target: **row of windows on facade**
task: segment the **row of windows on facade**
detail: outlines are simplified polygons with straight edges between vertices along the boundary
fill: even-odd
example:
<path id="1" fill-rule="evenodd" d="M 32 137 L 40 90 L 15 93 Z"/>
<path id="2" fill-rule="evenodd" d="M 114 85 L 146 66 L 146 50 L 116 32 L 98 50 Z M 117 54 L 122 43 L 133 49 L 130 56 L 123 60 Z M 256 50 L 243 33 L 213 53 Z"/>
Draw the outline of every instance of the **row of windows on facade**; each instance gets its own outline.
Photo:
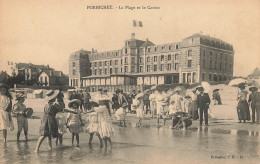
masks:
<path id="1" fill-rule="evenodd" d="M 219 75 L 215 74 L 213 75 L 210 73 L 209 72 L 208 79 L 210 81 L 222 81 L 231 80 L 231 76 L 228 77 L 228 80 L 226 75 Z M 206 78 L 205 74 L 207 73 L 202 73 L 202 81 L 203 81 L 207 80 L 204 78 Z"/>
<path id="2" fill-rule="evenodd" d="M 94 54 L 90 55 L 90 58 L 95 58 L 93 59 L 101 58 L 105 57 L 118 56 L 123 54 L 123 50 L 116 50 L 118 51 L 111 52 L 107 52 L 98 54 Z M 153 52 L 157 52 L 157 51 L 159 47 L 162 49 L 160 50 L 165 50 L 165 45 L 162 45 L 162 46 L 147 47 L 146 50 L 146 52 L 151 52 L 153 49 Z M 168 45 L 168 50 L 172 50 L 173 45 L 172 47 L 172 45 Z M 126 48 L 124 50 L 125 55 L 126 54 L 129 52 L 127 48 Z M 125 45 L 126 43 L 126 47 L 128 47 L 130 46 L 130 42 L 126 42 Z M 179 46 L 177 43 L 175 46 L 176 51 L 178 48 L 179 50 Z M 136 53 L 138 53 L 138 49 L 136 49 Z"/>
<path id="3" fill-rule="evenodd" d="M 104 74 L 104 75 L 116 73 L 121 73 L 123 72 L 128 73 L 128 66 L 125 66 L 123 71 L 123 67 L 120 68 L 120 71 L 118 67 L 114 68 L 106 69 L 108 68 L 103 69 L 99 69 L 91 70 L 91 74 L 96 75 L 100 75 Z M 157 68 L 157 65 L 152 65 L 154 67 L 151 67 L 151 65 L 148 65 L 146 67 L 146 72 L 157 71 L 163 71 L 167 70 L 168 71 L 172 70 L 172 64 L 166 64 L 168 65 L 161 64 L 160 67 L 160 69 Z M 131 71 L 132 73 L 136 73 L 136 68 L 135 66 L 131 66 Z M 180 64 L 176 63 L 174 65 L 174 70 L 178 70 L 179 69 L 179 65 Z M 144 66 L 139 66 L 139 72 L 144 72 Z M 189 59 L 188 66 L 191 67 L 192 63 L 191 59 L 190 61 Z M 76 75 L 76 70 L 73 70 L 73 75 Z"/>
<path id="4" fill-rule="evenodd" d="M 219 53 L 219 55 L 218 54 L 217 52 L 210 51 L 209 55 L 210 59 L 213 59 L 213 57 L 216 62 L 218 59 L 221 60 L 219 61 L 223 60 L 232 62 L 232 56 L 230 56 L 227 54 Z M 206 58 L 206 50 L 201 51 L 203 52 L 203 58 Z M 214 53 L 214 57 L 213 55 Z M 217 57 L 219 56 L 219 58 Z"/>
<path id="5" fill-rule="evenodd" d="M 219 70 L 217 69 L 221 70 L 230 70 L 231 72 L 232 68 L 232 64 L 229 64 L 229 69 L 228 69 L 228 65 L 226 62 L 224 66 L 221 61 L 219 64 L 219 68 L 218 65 L 217 61 L 214 62 L 214 66 L 213 63 L 213 62 L 211 59 L 209 63 L 209 67 L 210 69 L 214 69 Z M 206 63 L 205 59 L 203 59 L 202 66 L 202 68 L 206 68 Z"/>
<path id="6" fill-rule="evenodd" d="M 108 61 L 104 61 L 94 62 L 90 63 L 90 67 L 105 66 L 111 65 L 115 64 L 113 65 L 117 65 L 119 64 L 119 60 L 112 60 Z M 170 60 L 174 59 L 177 60 L 179 59 L 179 54 L 175 54 L 174 58 L 173 59 L 171 54 L 167 55 L 169 56 L 164 55 L 158 56 L 160 57 L 160 61 L 164 61 L 165 59 Z M 158 61 L 157 56 L 152 56 L 154 57 L 146 57 L 146 62 L 152 62 L 150 61 L 156 62 Z M 123 59 L 120 60 L 121 66 L 124 62 L 124 64 L 128 64 L 128 57 L 126 57 L 125 56 L 124 61 L 123 63 Z M 131 57 L 131 62 L 132 64 L 136 64 L 136 59 L 135 57 Z M 143 63 L 143 57 L 140 57 L 139 59 L 139 63 Z M 74 61 L 73 63 L 73 67 L 76 67 L 76 63 Z"/>

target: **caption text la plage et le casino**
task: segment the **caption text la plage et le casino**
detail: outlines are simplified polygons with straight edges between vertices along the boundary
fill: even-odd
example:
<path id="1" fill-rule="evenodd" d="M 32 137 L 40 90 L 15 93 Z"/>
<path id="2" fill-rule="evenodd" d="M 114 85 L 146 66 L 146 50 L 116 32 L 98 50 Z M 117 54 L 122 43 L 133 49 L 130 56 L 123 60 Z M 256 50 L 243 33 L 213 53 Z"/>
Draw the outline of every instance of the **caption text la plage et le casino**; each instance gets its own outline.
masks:
<path id="1" fill-rule="evenodd" d="M 109 9 L 107 10 L 112 9 L 127 10 L 136 10 L 151 9 L 160 9 L 160 7 L 158 6 L 126 6 L 128 5 L 123 6 L 117 5 L 119 6 L 107 5 L 90 5 L 85 8 L 92 10 L 93 9 Z"/>

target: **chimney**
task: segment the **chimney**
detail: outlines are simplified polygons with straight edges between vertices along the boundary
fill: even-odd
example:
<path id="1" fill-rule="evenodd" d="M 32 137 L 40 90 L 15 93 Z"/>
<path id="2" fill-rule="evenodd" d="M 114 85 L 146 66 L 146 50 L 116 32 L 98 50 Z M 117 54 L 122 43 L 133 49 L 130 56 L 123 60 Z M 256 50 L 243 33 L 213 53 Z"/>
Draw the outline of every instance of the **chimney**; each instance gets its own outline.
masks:
<path id="1" fill-rule="evenodd" d="M 93 47 L 92 49 L 92 53 L 96 52 L 95 51 Z"/>
<path id="2" fill-rule="evenodd" d="M 132 33 L 131 35 L 131 39 L 135 39 L 135 33 Z"/>
<path id="3" fill-rule="evenodd" d="M 47 68 L 49 68 L 49 64 L 47 64 Z"/>
<path id="4" fill-rule="evenodd" d="M 148 40 L 150 39 L 146 38 L 146 42 L 150 41 Z"/>

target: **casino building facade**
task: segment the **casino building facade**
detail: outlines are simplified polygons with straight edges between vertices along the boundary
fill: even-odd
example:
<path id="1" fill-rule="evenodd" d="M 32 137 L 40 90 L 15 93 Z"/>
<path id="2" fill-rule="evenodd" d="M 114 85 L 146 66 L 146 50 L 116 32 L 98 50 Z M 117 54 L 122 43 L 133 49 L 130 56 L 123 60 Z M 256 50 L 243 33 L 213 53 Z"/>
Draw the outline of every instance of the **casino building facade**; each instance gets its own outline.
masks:
<path id="1" fill-rule="evenodd" d="M 133 32 L 131 36 L 132 38 L 124 41 L 124 47 L 117 50 L 102 52 L 98 52 L 92 48 L 92 51 L 80 50 L 71 54 L 69 61 L 69 85 L 75 87 L 108 86 L 113 86 L 132 85 L 136 86 L 145 85 L 167 84 L 180 83 L 195 83 L 203 81 L 223 81 L 230 80 L 233 76 L 234 51 L 232 45 L 216 38 L 200 34 L 195 34 L 184 39 L 180 42 L 169 43 L 160 45 L 156 45 L 152 42 L 148 40 L 139 40 L 135 38 L 135 34 Z"/>

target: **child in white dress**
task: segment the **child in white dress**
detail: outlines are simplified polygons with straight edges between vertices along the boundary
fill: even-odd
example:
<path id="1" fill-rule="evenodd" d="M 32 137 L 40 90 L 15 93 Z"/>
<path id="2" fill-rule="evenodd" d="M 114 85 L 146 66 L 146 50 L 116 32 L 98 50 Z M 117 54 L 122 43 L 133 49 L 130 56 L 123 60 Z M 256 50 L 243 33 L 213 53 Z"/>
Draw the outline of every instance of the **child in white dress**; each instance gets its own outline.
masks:
<path id="1" fill-rule="evenodd" d="M 66 123 L 69 128 L 69 129 L 72 134 L 72 146 L 74 143 L 74 136 L 76 136 L 77 146 L 78 148 L 79 146 L 79 133 L 83 132 L 83 127 L 82 129 L 83 124 L 81 116 L 81 110 L 79 110 L 79 107 L 81 103 L 81 101 L 77 99 L 73 99 L 75 100 L 70 101 L 68 105 L 69 107 L 74 109 L 75 110 L 77 114 L 73 113 L 68 113 L 67 119 Z"/>
<path id="2" fill-rule="evenodd" d="M 100 148 L 104 147 L 103 146 L 103 142 L 102 139 L 99 134 L 99 126 L 98 117 L 98 113 L 93 110 L 95 106 L 96 107 L 99 105 L 92 104 L 91 106 L 91 110 L 86 112 L 90 114 L 88 114 L 88 121 L 89 123 L 86 129 L 86 132 L 90 134 L 89 143 L 90 145 L 93 139 L 94 134 L 96 134 L 98 136 L 100 143 Z"/>
<path id="3" fill-rule="evenodd" d="M 67 130 L 66 129 L 66 117 L 65 117 L 63 112 L 60 112 L 56 114 L 56 118 L 58 126 L 58 131 L 59 135 L 56 139 L 56 146 L 58 145 L 58 141 L 60 145 L 62 145 L 63 139 L 64 132 L 65 134 Z"/>
<path id="4" fill-rule="evenodd" d="M 125 118 L 126 114 L 126 110 L 128 106 L 125 102 L 123 105 L 122 103 L 122 105 L 115 113 L 115 115 L 118 121 L 119 119 L 120 123 L 120 127 L 124 126 L 125 128 L 126 126 Z M 123 121 L 123 126 L 122 124 Z"/>
<path id="5" fill-rule="evenodd" d="M 111 138 L 114 134 L 114 130 L 112 124 L 112 120 L 108 110 L 106 106 L 107 102 L 108 101 L 99 100 L 99 106 L 97 107 L 91 108 L 93 109 L 88 112 L 96 112 L 98 116 L 98 124 L 99 124 L 98 128 L 98 132 L 100 136 L 104 141 L 105 145 L 105 148 L 107 148 L 107 141 L 108 141 L 110 145 L 110 149 L 112 149 L 112 145 Z"/>

